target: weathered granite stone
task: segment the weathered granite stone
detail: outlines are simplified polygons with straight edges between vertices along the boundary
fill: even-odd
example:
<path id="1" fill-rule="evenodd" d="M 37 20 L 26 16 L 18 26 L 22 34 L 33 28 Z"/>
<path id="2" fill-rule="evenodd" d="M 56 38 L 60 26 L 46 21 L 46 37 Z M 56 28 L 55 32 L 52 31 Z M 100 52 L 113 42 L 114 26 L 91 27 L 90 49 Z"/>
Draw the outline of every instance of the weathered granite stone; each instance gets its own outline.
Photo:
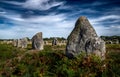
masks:
<path id="1" fill-rule="evenodd" d="M 115 44 L 119 44 L 119 40 L 118 39 L 114 39 L 113 42 Z"/>
<path id="2" fill-rule="evenodd" d="M 57 37 L 56 39 L 55 37 L 52 41 L 52 45 L 57 45 L 58 43 Z"/>
<path id="3" fill-rule="evenodd" d="M 21 47 L 23 48 L 27 48 L 28 41 L 27 37 L 23 38 L 21 40 Z"/>
<path id="4" fill-rule="evenodd" d="M 84 52 L 86 52 L 86 55 L 90 55 L 88 54 L 93 53 L 99 56 L 103 59 L 105 58 L 105 50 L 106 52 L 105 47 L 105 43 L 102 39 L 97 36 L 96 32 L 92 26 L 89 22 L 87 18 L 83 16 L 81 16 L 77 21 L 75 25 L 75 27 L 69 36 L 68 35 L 67 42 L 66 51 L 66 55 L 70 58 L 74 57 L 78 55 L 83 51 Z"/>
<path id="5" fill-rule="evenodd" d="M 106 41 L 106 44 L 112 44 L 114 43 L 110 40 Z"/>
<path id="6" fill-rule="evenodd" d="M 44 41 L 44 45 L 48 45 L 48 41 Z"/>
<path id="7" fill-rule="evenodd" d="M 13 46 L 17 47 L 17 41 L 19 40 L 15 39 L 13 41 Z"/>
<path id="8" fill-rule="evenodd" d="M 85 46 L 85 50 L 87 53 L 88 56 L 91 52 L 92 53 L 98 56 L 102 59 L 106 58 L 105 57 L 105 43 L 101 38 L 97 37 L 93 38 L 91 38 L 87 40 Z"/>
<path id="9" fill-rule="evenodd" d="M 21 43 L 21 39 L 17 39 L 17 47 L 20 48 L 22 47 Z"/>
<path id="10" fill-rule="evenodd" d="M 44 48 L 44 44 L 42 36 L 42 32 L 40 32 L 38 33 L 32 37 L 32 48 L 38 50 L 43 50 Z"/>

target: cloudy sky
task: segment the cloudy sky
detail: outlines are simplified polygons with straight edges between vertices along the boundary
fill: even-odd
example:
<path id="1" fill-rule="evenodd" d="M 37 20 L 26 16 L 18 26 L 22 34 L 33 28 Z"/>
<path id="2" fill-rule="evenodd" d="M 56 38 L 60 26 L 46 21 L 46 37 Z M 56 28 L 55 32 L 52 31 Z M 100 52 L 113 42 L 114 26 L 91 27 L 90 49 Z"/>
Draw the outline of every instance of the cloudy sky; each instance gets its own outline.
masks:
<path id="1" fill-rule="evenodd" d="M 38 32 L 43 32 L 43 37 L 67 37 L 74 27 L 74 25 L 79 16 L 86 16 L 95 29 L 98 35 L 120 35 L 120 5 L 119 7 L 120 1 L 118 0 L 0 0 L 0 39 L 17 38 L 28 37 L 32 38 L 31 37 Z"/>

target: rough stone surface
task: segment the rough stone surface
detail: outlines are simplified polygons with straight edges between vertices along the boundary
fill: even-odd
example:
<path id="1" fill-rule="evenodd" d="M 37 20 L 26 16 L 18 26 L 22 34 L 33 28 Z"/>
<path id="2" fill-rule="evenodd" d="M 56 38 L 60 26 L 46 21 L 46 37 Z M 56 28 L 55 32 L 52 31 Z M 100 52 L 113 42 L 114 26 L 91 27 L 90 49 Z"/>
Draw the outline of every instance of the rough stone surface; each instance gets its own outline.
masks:
<path id="1" fill-rule="evenodd" d="M 32 48 L 38 50 L 43 50 L 44 48 L 44 44 L 42 36 L 42 32 L 40 32 L 38 33 L 32 37 Z"/>
<path id="2" fill-rule="evenodd" d="M 52 45 L 57 45 L 58 43 L 57 37 L 56 39 L 55 37 L 52 41 Z"/>
<path id="3" fill-rule="evenodd" d="M 112 40 L 114 41 L 114 44 L 119 44 L 119 40 L 117 39 Z"/>
<path id="4" fill-rule="evenodd" d="M 21 43 L 21 39 L 17 39 L 17 47 L 20 48 L 22 47 Z"/>
<path id="5" fill-rule="evenodd" d="M 97 36 L 96 32 L 92 26 L 89 22 L 87 18 L 83 16 L 81 16 L 77 21 L 73 30 L 69 36 L 68 37 L 67 39 L 68 43 L 67 41 L 66 51 L 66 55 L 71 58 L 76 56 L 79 55 L 82 51 L 86 53 L 86 55 L 90 55 L 88 54 L 93 53 L 99 56 L 103 59 L 105 58 L 105 50 L 106 52 L 105 47 L 105 43 L 102 39 Z"/>
<path id="6" fill-rule="evenodd" d="M 21 40 L 21 47 L 23 48 L 27 48 L 28 41 L 27 37 L 23 38 Z"/>
<path id="7" fill-rule="evenodd" d="M 44 45 L 48 45 L 48 41 L 44 41 Z"/>
<path id="8" fill-rule="evenodd" d="M 13 46 L 16 47 L 17 47 L 17 39 L 14 39 L 13 42 Z"/>

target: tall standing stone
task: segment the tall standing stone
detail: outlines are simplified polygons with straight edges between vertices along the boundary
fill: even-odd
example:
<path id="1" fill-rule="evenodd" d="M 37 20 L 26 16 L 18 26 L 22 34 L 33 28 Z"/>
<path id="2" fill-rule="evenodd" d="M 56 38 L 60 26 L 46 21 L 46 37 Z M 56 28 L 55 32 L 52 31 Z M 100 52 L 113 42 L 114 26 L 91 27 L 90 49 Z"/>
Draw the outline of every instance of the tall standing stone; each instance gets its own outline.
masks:
<path id="1" fill-rule="evenodd" d="M 28 38 L 26 37 L 24 38 L 22 38 L 21 41 L 21 47 L 23 48 L 27 48 L 28 40 Z"/>
<path id="2" fill-rule="evenodd" d="M 69 36 L 68 35 L 67 42 L 66 51 L 66 55 L 71 58 L 76 56 L 80 54 L 82 51 L 86 53 L 86 55 L 90 55 L 89 54 L 93 53 L 102 58 L 103 60 L 105 57 L 105 50 L 106 52 L 105 47 L 105 43 L 102 39 L 97 36 L 96 32 L 92 26 L 89 22 L 87 18 L 83 16 L 81 16 L 77 21 L 73 30 Z"/>
<path id="3" fill-rule="evenodd" d="M 36 34 L 32 37 L 32 48 L 38 50 L 43 50 L 44 48 L 44 44 L 42 36 L 42 32 L 40 32 Z"/>
<path id="4" fill-rule="evenodd" d="M 21 39 L 17 39 L 17 47 L 20 48 L 22 47 L 21 43 L 22 43 Z"/>
<path id="5" fill-rule="evenodd" d="M 58 42 L 57 38 L 53 38 L 52 43 L 52 45 L 57 45 L 58 43 Z"/>

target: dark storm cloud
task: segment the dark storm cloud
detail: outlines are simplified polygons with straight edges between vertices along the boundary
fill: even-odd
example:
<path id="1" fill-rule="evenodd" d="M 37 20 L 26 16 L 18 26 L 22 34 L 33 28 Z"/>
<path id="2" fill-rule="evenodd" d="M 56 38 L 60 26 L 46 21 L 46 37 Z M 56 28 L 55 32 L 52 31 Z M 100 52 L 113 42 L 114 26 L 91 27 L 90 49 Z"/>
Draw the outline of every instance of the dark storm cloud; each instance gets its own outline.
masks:
<path id="1" fill-rule="evenodd" d="M 16 36 L 16 37 L 27 36 L 31 37 L 32 35 L 33 34 L 38 31 L 43 31 L 45 36 L 45 37 L 58 36 L 67 37 L 68 33 L 69 34 L 73 27 L 75 22 L 78 17 L 83 15 L 87 17 L 93 25 L 99 35 L 120 35 L 120 16 L 119 11 L 120 13 L 120 6 L 119 8 L 120 1 L 116 0 L 0 0 L 0 32 L 3 32 L 7 34 L 6 31 L 12 33 L 5 37 L 4 35 L 0 35 L 0 38 L 11 38 L 15 38 L 15 36 L 13 37 L 13 35 L 19 34 L 21 36 Z M 49 35 L 46 33 L 50 33 Z M 4 30 L 1 29 L 4 28 Z M 26 35 L 21 35 L 24 34 Z M 46 28 L 47 26 L 47 30 Z"/>

